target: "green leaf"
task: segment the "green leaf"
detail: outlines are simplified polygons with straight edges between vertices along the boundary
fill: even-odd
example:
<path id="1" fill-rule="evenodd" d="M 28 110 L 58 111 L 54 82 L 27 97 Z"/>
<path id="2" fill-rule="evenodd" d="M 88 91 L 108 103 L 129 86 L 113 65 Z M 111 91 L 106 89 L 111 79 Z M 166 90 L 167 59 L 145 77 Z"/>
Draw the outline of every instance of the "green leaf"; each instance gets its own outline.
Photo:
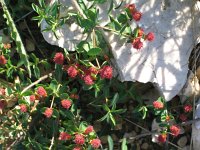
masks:
<path id="1" fill-rule="evenodd" d="M 88 52 L 87 54 L 90 56 L 95 56 L 100 54 L 101 50 L 101 48 L 97 47 L 95 48 L 91 48 Z"/>
<path id="2" fill-rule="evenodd" d="M 114 148 L 114 146 L 113 141 L 111 136 L 109 134 L 108 138 L 109 150 L 113 150 Z"/>
<path id="3" fill-rule="evenodd" d="M 21 95 L 24 96 L 28 96 L 32 95 L 33 92 L 30 90 L 26 91 Z"/>
<path id="4" fill-rule="evenodd" d="M 110 15 L 111 27 L 117 31 L 120 31 L 122 27 L 118 21 L 116 20 L 111 16 Z"/>
<path id="5" fill-rule="evenodd" d="M 40 69 L 35 65 L 33 65 L 33 68 L 34 74 L 37 79 L 40 78 Z"/>
<path id="6" fill-rule="evenodd" d="M 120 14 L 117 18 L 118 22 L 124 24 L 128 21 L 128 19 L 126 15 L 124 14 Z"/>
<path id="7" fill-rule="evenodd" d="M 120 109 L 116 110 L 112 110 L 111 113 L 120 114 L 124 113 L 125 111 L 126 113 L 126 109 Z"/>
<path id="8" fill-rule="evenodd" d="M 53 93 L 56 93 L 57 91 L 58 86 L 58 82 L 56 80 L 52 80 L 49 87 L 53 90 Z"/>
<path id="9" fill-rule="evenodd" d="M 126 138 L 123 138 L 122 145 L 121 146 L 121 150 L 128 150 L 128 148 L 126 144 Z"/>
<path id="10" fill-rule="evenodd" d="M 108 11 L 108 15 L 110 13 L 113 8 L 113 4 L 114 4 L 113 0 L 110 0 L 110 6 Z"/>
<path id="11" fill-rule="evenodd" d="M 109 113 L 107 113 L 107 114 L 98 120 L 98 121 L 102 121 L 105 120 L 108 116 L 109 118 Z"/>
<path id="12" fill-rule="evenodd" d="M 27 69 L 29 76 L 30 77 L 31 77 L 31 73 L 30 64 L 28 59 L 28 55 L 27 54 L 24 46 L 18 31 L 13 20 L 9 11 L 4 0 L 2 0 L 0 1 L 4 12 L 4 16 L 7 20 L 7 22 L 6 22 L 10 28 L 11 30 L 11 37 L 15 40 L 17 47 L 17 52 L 19 53 L 20 57 L 20 59 L 22 59 L 24 63 L 24 64 Z"/>
<path id="13" fill-rule="evenodd" d="M 58 110 L 54 109 L 53 108 L 53 112 L 52 117 L 54 118 L 58 118 L 59 117 L 59 113 Z"/>
<path id="14" fill-rule="evenodd" d="M 111 113 L 109 113 L 109 118 L 110 118 L 113 125 L 114 125 L 115 127 L 116 123 L 115 119 Z"/>

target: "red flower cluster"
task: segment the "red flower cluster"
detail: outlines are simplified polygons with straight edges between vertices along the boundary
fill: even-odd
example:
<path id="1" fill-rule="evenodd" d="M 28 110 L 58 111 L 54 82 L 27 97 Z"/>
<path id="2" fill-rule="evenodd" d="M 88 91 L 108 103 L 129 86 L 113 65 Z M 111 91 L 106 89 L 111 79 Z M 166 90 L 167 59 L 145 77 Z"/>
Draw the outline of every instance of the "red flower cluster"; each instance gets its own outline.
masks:
<path id="1" fill-rule="evenodd" d="M 55 54 L 53 61 L 57 64 L 58 64 L 62 65 L 64 62 L 64 57 L 63 53 L 59 52 Z"/>
<path id="2" fill-rule="evenodd" d="M 74 142 L 79 145 L 83 145 L 85 142 L 84 136 L 81 134 L 76 134 L 75 137 Z"/>
<path id="3" fill-rule="evenodd" d="M 173 134 L 171 135 L 178 136 L 180 132 L 180 128 L 175 125 L 171 125 L 173 126 L 170 126 L 170 132 Z"/>
<path id="4" fill-rule="evenodd" d="M 39 88 L 38 86 L 37 92 L 38 96 L 43 97 L 47 97 L 47 93 L 45 89 L 44 88 L 40 86 Z"/>
<path id="5" fill-rule="evenodd" d="M 106 78 L 107 79 L 111 79 L 112 77 L 113 72 L 112 67 L 108 66 L 103 66 L 103 67 L 100 71 L 100 76 L 102 79 Z"/>
<path id="6" fill-rule="evenodd" d="M 88 126 L 85 130 L 84 134 L 88 134 L 94 131 L 93 126 Z"/>
<path id="7" fill-rule="evenodd" d="M 132 43 L 133 48 L 137 49 L 138 50 L 142 48 L 143 47 L 143 43 L 141 39 L 147 40 L 149 41 L 153 41 L 155 38 L 154 33 L 150 32 L 146 35 L 144 34 L 144 30 L 142 28 L 138 27 L 137 27 L 134 32 L 135 33 L 137 34 L 135 35 L 134 36 Z M 130 4 L 125 7 L 129 10 L 129 11 L 132 16 L 132 18 L 136 21 L 140 21 L 141 17 L 142 17 L 142 13 L 138 11 L 137 10 L 134 4 Z"/>
<path id="8" fill-rule="evenodd" d="M 180 117 L 180 120 L 184 122 L 185 121 L 187 120 L 187 116 L 184 114 L 180 114 L 179 119 Z"/>
<path id="9" fill-rule="evenodd" d="M 137 38 L 133 40 L 132 44 L 133 48 L 137 49 L 138 50 L 142 48 L 143 46 L 143 41 L 142 43 L 140 38 Z"/>
<path id="10" fill-rule="evenodd" d="M 130 12 L 132 16 L 135 21 L 140 21 L 141 17 L 142 17 L 142 13 L 137 10 L 134 4 L 130 4 L 126 6 L 126 9 L 127 7 Z"/>
<path id="11" fill-rule="evenodd" d="M 71 66 L 67 68 L 68 67 L 64 67 L 67 72 L 69 76 L 69 77 L 73 78 L 77 76 L 78 76 L 83 80 L 85 84 L 91 86 L 89 85 L 93 85 L 95 80 L 96 80 L 96 76 L 99 74 L 102 79 L 110 79 L 112 78 L 113 70 L 112 72 L 112 67 L 108 66 L 103 66 L 102 69 L 98 70 L 94 67 L 87 68 L 84 66 L 82 66 L 77 64 L 75 65 L 71 65 Z"/>
<path id="12" fill-rule="evenodd" d="M 53 113 L 53 109 L 51 108 L 46 108 L 45 112 L 44 110 L 44 115 L 48 118 L 50 118 L 51 117 Z"/>
<path id="13" fill-rule="evenodd" d="M 7 62 L 7 60 L 4 55 L 1 55 L 0 58 L 0 65 L 5 65 Z"/>
<path id="14" fill-rule="evenodd" d="M 64 140 L 62 141 L 67 140 L 69 140 L 71 138 L 71 134 L 70 136 L 69 134 L 65 132 L 61 132 L 59 136 L 59 140 Z"/>
<path id="15" fill-rule="evenodd" d="M 72 99 L 78 99 L 80 97 L 76 94 L 71 94 L 70 97 Z"/>
<path id="16" fill-rule="evenodd" d="M 162 143 L 166 142 L 167 135 L 165 134 L 160 134 L 158 137 L 158 141 Z"/>
<path id="17" fill-rule="evenodd" d="M 27 112 L 27 106 L 25 104 L 21 104 L 20 107 L 21 112 Z"/>
<path id="18" fill-rule="evenodd" d="M 67 99 L 65 99 L 61 101 L 62 108 L 63 106 L 65 109 L 69 109 L 71 106 L 71 101 Z"/>
<path id="19" fill-rule="evenodd" d="M 70 66 L 67 70 L 67 72 L 69 76 L 69 77 L 73 78 L 77 76 L 78 72 L 77 68 L 74 66 Z"/>
<path id="20" fill-rule="evenodd" d="M 145 37 L 145 39 L 147 39 L 149 41 L 153 41 L 155 37 L 153 32 L 149 32 Z"/>
<path id="21" fill-rule="evenodd" d="M 136 10 L 136 12 L 135 10 L 132 14 L 133 19 L 136 21 L 140 21 L 141 17 L 142 17 L 142 13 Z"/>
<path id="22" fill-rule="evenodd" d="M 81 150 L 81 147 L 77 146 L 78 147 L 74 147 L 73 150 Z"/>
<path id="23" fill-rule="evenodd" d="M 4 49 L 10 49 L 11 48 L 11 44 L 10 43 L 6 43 L 4 44 L 3 45 Z"/>
<path id="24" fill-rule="evenodd" d="M 34 102 L 36 98 L 35 95 L 31 95 L 30 97 L 30 101 L 33 102 Z"/>
<path id="25" fill-rule="evenodd" d="M 184 111 L 187 112 L 191 112 L 193 107 L 191 106 L 193 105 L 187 104 L 184 106 Z"/>
<path id="26" fill-rule="evenodd" d="M 84 81 L 86 85 L 93 85 L 94 83 L 93 79 L 91 75 L 85 75 L 83 78 Z"/>
<path id="27" fill-rule="evenodd" d="M 161 109 L 165 106 L 164 105 L 163 103 L 158 101 L 154 101 L 153 103 L 153 107 L 156 109 Z"/>
<path id="28" fill-rule="evenodd" d="M 96 149 L 100 147 L 101 143 L 102 142 L 98 139 L 94 139 L 90 142 L 92 146 L 92 147 Z"/>

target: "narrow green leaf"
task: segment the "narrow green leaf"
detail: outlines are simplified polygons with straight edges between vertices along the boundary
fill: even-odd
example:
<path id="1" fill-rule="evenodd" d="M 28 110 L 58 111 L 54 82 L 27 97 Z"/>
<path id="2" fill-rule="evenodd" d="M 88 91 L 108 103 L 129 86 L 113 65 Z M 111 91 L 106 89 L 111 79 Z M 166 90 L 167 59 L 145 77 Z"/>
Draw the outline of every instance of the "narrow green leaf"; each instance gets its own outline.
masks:
<path id="1" fill-rule="evenodd" d="M 109 150 L 113 150 L 114 148 L 114 146 L 113 141 L 111 136 L 109 134 L 108 138 Z"/>
<path id="2" fill-rule="evenodd" d="M 121 149 L 122 150 L 128 150 L 128 148 L 126 144 L 126 138 L 123 138 Z"/>
<path id="3" fill-rule="evenodd" d="M 95 47 L 97 48 L 92 48 L 89 50 L 87 54 L 90 56 L 95 56 L 99 54 L 100 54 L 101 50 L 101 48 Z"/>

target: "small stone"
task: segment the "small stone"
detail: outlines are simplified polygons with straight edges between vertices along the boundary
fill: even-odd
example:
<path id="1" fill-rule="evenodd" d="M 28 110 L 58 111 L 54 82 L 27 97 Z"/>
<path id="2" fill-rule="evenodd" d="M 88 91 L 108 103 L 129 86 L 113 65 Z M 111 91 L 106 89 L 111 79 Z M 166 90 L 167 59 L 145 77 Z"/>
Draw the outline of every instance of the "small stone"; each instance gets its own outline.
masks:
<path id="1" fill-rule="evenodd" d="M 141 147 L 141 149 L 146 150 L 148 149 L 149 145 L 148 143 L 143 143 Z"/>
<path id="2" fill-rule="evenodd" d="M 177 142 L 177 144 L 181 147 L 182 147 L 186 146 L 187 142 L 187 137 L 185 136 L 181 137 Z"/>
<path id="3" fill-rule="evenodd" d="M 32 40 L 30 40 L 26 39 L 26 50 L 30 52 L 35 50 L 35 46 Z"/>
<path id="4" fill-rule="evenodd" d="M 102 143 L 102 144 L 106 144 L 107 142 L 107 136 L 101 136 L 100 139 Z"/>

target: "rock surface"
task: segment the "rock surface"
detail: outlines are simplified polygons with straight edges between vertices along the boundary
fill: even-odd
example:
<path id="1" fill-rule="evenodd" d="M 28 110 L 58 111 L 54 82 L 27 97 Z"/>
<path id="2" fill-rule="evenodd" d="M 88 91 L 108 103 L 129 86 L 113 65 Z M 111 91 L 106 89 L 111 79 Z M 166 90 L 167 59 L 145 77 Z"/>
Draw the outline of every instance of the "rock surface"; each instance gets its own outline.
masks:
<path id="1" fill-rule="evenodd" d="M 126 4 L 131 3 L 135 3 L 138 10 L 143 13 L 142 19 L 138 24 L 145 29 L 143 30 L 147 33 L 151 31 L 155 33 L 156 38 L 154 42 L 151 43 L 145 42 L 144 47 L 139 51 L 133 49 L 131 44 L 126 44 L 126 40 L 121 40 L 118 36 L 114 35 L 109 32 L 105 33 L 107 35 L 107 39 L 111 46 L 118 70 L 122 81 L 138 81 L 144 83 L 148 82 L 157 83 L 158 87 L 163 93 L 167 101 L 171 100 L 182 88 L 186 81 L 188 70 L 188 61 L 191 51 L 195 44 L 196 40 L 200 33 L 198 29 L 200 26 L 200 21 L 197 16 L 199 15 L 199 8 L 193 3 L 200 3 L 193 0 L 189 1 L 189 0 L 149 0 L 150 1 L 142 0 L 131 1 L 129 0 L 125 0 Z M 86 36 L 81 34 L 81 29 L 74 24 L 70 26 L 66 25 L 59 29 L 58 30 L 59 37 L 58 41 L 51 32 L 43 32 L 44 38 L 50 43 L 70 50 L 74 50 L 74 45 Z M 99 5 L 101 22 L 100 25 L 104 25 L 109 21 L 108 18 L 107 11 L 110 5 L 109 6 L 109 1 L 103 5 Z M 64 4 L 70 3 L 69 0 L 60 1 Z M 41 28 L 43 29 L 47 26 L 44 21 Z M 112 16 L 114 16 L 119 13 L 116 9 Z M 115 7 L 121 0 L 115 0 Z M 133 22 L 132 27 L 137 26 Z M 125 6 L 124 2 L 121 7 Z"/>

